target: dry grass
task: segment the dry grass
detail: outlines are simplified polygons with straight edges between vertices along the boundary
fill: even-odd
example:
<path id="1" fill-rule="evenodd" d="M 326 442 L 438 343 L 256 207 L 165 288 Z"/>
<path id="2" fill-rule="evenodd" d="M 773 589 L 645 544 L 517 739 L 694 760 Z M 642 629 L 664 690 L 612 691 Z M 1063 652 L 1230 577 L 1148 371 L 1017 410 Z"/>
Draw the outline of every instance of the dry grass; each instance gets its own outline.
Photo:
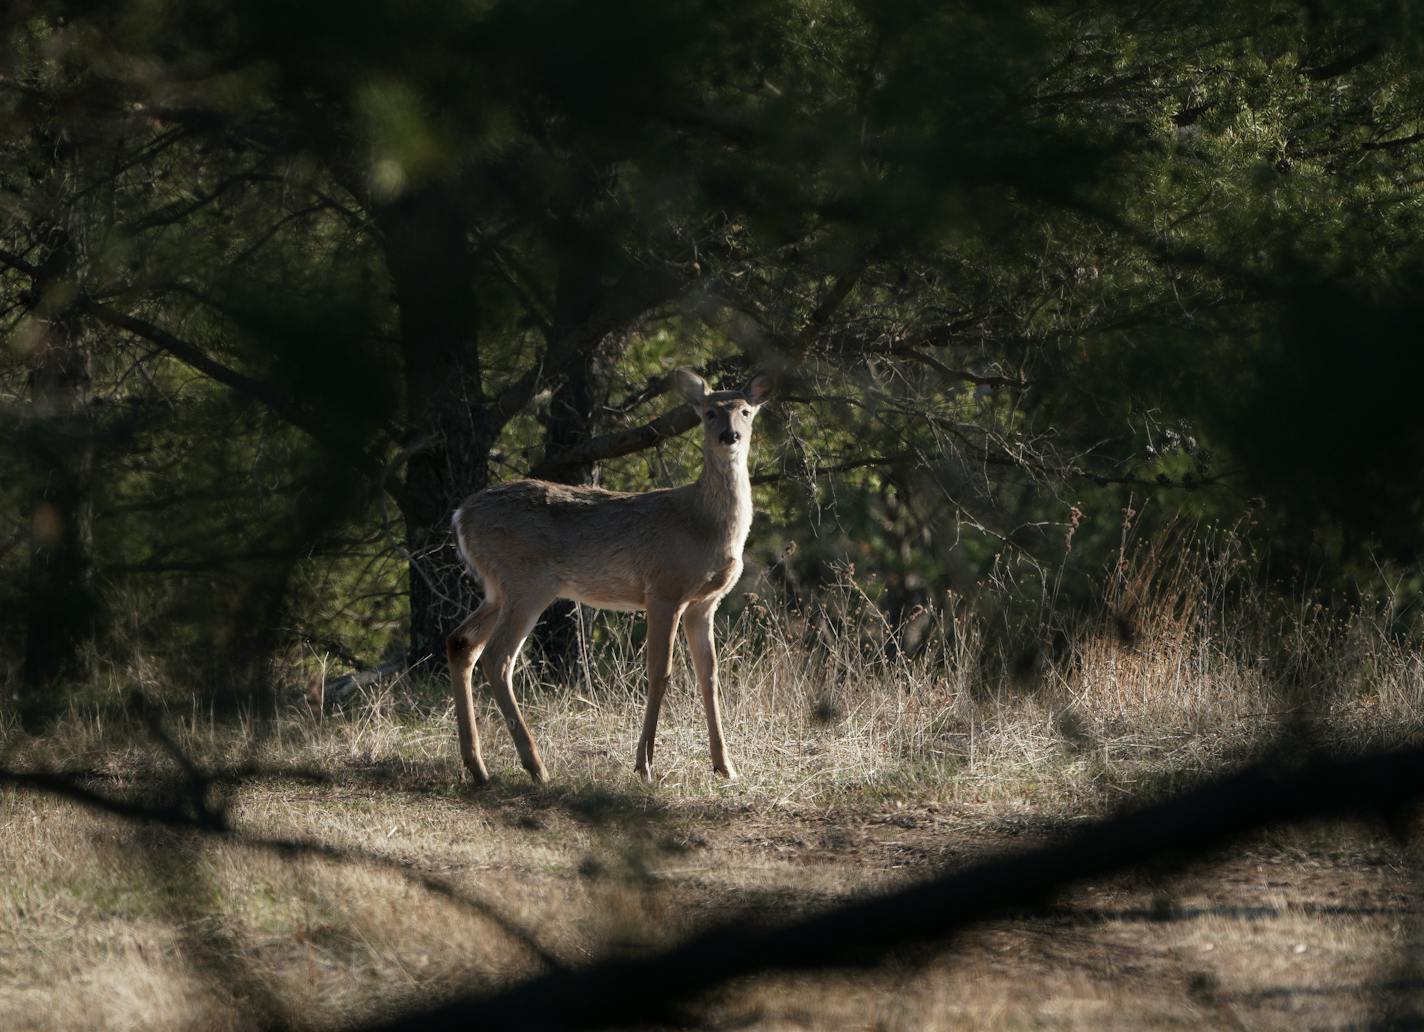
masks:
<path id="1" fill-rule="evenodd" d="M 753 603 L 722 637 L 730 742 L 744 779 L 730 786 L 711 776 L 695 693 L 676 689 L 662 719 L 656 784 L 640 785 L 630 774 L 641 705 L 640 656 L 627 622 L 600 622 L 581 680 L 570 690 L 526 690 L 526 711 L 556 784 L 542 791 L 527 783 L 490 704 L 481 713 L 495 785 L 479 792 L 462 782 L 448 702 L 432 683 L 404 678 L 363 695 L 334 718 L 299 710 L 266 724 L 224 725 L 170 703 L 164 725 L 203 767 L 256 770 L 219 787 L 237 835 L 218 837 L 139 827 L 37 794 L 0 790 L 0 1028 L 251 1028 L 278 1017 L 324 1028 L 462 989 L 496 986 L 540 972 L 549 956 L 567 964 L 675 941 L 712 921 L 776 920 L 1050 836 L 1063 822 L 1110 809 L 1128 795 L 1186 784 L 1259 749 L 1285 727 L 1346 744 L 1415 738 L 1424 712 L 1419 651 L 1387 636 L 1383 610 L 1338 619 L 1246 589 L 1210 542 L 1125 556 L 1097 617 L 1065 629 L 1042 617 L 1024 635 L 997 631 L 965 604 L 918 617 L 914 629 L 889 628 L 849 575 L 836 602 L 807 618 Z M 1397 845 L 1360 829 L 1277 836 L 1193 870 L 1086 887 L 1050 912 L 998 922 L 964 937 L 948 952 L 864 974 L 738 982 L 700 1004 L 705 1021 L 764 1028 L 1279 1027 L 1364 1023 L 1410 1002 L 1419 974 L 1402 966 L 1420 902 Z M 104 792 L 151 791 L 177 777 L 174 760 L 101 701 L 78 708 L 42 741 L 4 732 L 7 765 L 86 770 Z M 122 700 L 133 684 L 117 673 L 103 694 Z"/>

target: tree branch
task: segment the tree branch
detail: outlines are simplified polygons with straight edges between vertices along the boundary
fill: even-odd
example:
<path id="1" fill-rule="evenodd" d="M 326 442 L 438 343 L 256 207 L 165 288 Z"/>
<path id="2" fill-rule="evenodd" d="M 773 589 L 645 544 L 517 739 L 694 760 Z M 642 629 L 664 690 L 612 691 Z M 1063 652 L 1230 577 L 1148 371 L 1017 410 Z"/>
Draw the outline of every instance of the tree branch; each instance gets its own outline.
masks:
<path id="1" fill-rule="evenodd" d="M 268 774 L 325 784 L 331 780 L 319 772 L 303 770 L 262 771 L 253 766 L 212 771 L 199 769 L 164 732 L 159 741 L 176 760 L 185 775 L 182 787 L 190 805 L 180 805 L 176 799 L 153 803 L 106 795 L 85 786 L 83 776 L 74 772 L 24 772 L 0 768 L 0 786 L 43 793 L 138 824 L 149 824 L 224 838 L 241 847 L 269 852 L 285 858 L 308 857 L 386 870 L 435 895 L 486 918 L 552 970 L 563 970 L 561 962 L 530 933 L 487 901 L 465 893 L 438 878 L 411 870 L 399 859 L 302 838 L 276 838 L 246 834 L 233 827 L 225 810 L 207 805 L 203 800 L 208 786 L 221 783 L 238 783 Z M 149 726 L 162 732 L 155 720 Z"/>
<path id="2" fill-rule="evenodd" d="M 1097 821 L 1056 843 L 987 860 L 909 888 L 844 905 L 780 927 L 748 927 L 745 923 L 714 928 L 668 950 L 647 957 L 611 960 L 576 971 L 558 972 L 494 994 L 466 997 L 361 1027 L 366 1032 L 483 1028 L 575 1029 L 665 1023 L 697 995 L 737 977 L 777 972 L 873 966 L 910 946 L 940 942 L 984 920 L 1043 904 L 1076 883 L 1114 875 L 1156 860 L 1182 861 L 1204 856 L 1257 830 L 1327 818 L 1395 817 L 1424 796 L 1424 749 L 1414 748 L 1341 759 L 1320 757 L 1286 772 L 1278 765 L 1259 764 L 1170 799 Z"/>
<path id="3" fill-rule="evenodd" d="M 951 368 L 933 356 L 912 347 L 891 349 L 888 354 L 905 357 L 931 368 L 949 380 L 956 380 L 971 383 L 977 386 L 1002 387 L 1017 389 L 1025 389 L 1030 385 L 1024 379 L 997 375 L 988 375 L 978 374 L 965 370 Z"/>
<path id="4" fill-rule="evenodd" d="M 1416 132 L 1406 136 L 1388 140 L 1370 141 L 1361 145 L 1363 150 L 1385 150 L 1393 152 L 1410 146 L 1424 140 L 1424 132 Z"/>
<path id="5" fill-rule="evenodd" d="M 73 304 L 77 310 L 105 324 L 129 333 L 151 343 L 164 353 L 196 371 L 250 399 L 260 402 L 272 412 L 333 450 L 345 461 L 366 475 L 383 481 L 384 464 L 354 448 L 353 443 L 336 434 L 301 408 L 294 398 L 261 381 L 245 375 L 209 357 L 200 348 L 147 320 L 121 312 L 86 295 L 80 294 Z M 0 263 L 35 279 L 42 278 L 43 270 L 8 251 L 0 250 Z M 393 483 L 385 485 L 387 490 L 399 490 Z"/>
<path id="6" fill-rule="evenodd" d="M 539 384 L 543 373 L 544 363 L 540 361 L 530 368 L 524 374 L 501 390 L 490 406 L 488 415 L 490 435 L 492 439 L 503 426 L 528 404 Z"/>
<path id="7" fill-rule="evenodd" d="M 1373 60 L 1384 52 L 1384 44 L 1378 40 L 1366 45 L 1357 51 L 1325 65 L 1301 68 L 1301 74 L 1312 81 L 1319 82 L 1341 76 Z"/>
<path id="8" fill-rule="evenodd" d="M 254 175 L 247 173 L 240 173 L 223 179 L 210 191 L 192 198 L 174 202 L 133 221 L 122 227 L 125 233 L 136 234 L 149 229 L 170 225 L 203 208 L 222 197 L 229 190 L 242 183 L 254 181 Z"/>
<path id="9" fill-rule="evenodd" d="M 685 403 L 642 426 L 597 436 L 551 456 L 546 455 L 531 471 L 531 477 L 541 478 L 553 475 L 562 467 L 592 463 L 641 451 L 685 432 L 698 424 L 697 414 Z"/>
<path id="10" fill-rule="evenodd" d="M 754 486 L 781 482 L 792 477 L 814 477 L 833 473 L 846 472 L 860 469 L 890 466 L 920 459 L 918 453 L 907 451 L 883 455 L 875 455 L 824 466 L 817 466 L 790 472 L 757 474 L 749 479 Z"/>
<path id="11" fill-rule="evenodd" d="M 837 276 L 835 281 L 818 303 L 797 335 L 792 350 L 792 361 L 797 365 L 802 363 L 818 335 L 854 288 L 864 271 L 869 258 L 861 257 L 851 269 Z"/>

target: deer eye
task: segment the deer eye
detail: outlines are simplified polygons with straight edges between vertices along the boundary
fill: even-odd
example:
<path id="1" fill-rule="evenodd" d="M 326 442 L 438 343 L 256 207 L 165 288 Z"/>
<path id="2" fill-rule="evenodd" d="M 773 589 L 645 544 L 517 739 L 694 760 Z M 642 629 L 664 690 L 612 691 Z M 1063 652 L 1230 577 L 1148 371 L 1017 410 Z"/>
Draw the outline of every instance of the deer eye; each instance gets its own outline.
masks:
<path id="1" fill-rule="evenodd" d="M 750 409 L 742 409 L 742 416 L 750 417 L 752 413 Z"/>
<path id="2" fill-rule="evenodd" d="M 715 418 L 715 413 L 710 411 L 705 413 L 705 417 L 709 422 Z"/>

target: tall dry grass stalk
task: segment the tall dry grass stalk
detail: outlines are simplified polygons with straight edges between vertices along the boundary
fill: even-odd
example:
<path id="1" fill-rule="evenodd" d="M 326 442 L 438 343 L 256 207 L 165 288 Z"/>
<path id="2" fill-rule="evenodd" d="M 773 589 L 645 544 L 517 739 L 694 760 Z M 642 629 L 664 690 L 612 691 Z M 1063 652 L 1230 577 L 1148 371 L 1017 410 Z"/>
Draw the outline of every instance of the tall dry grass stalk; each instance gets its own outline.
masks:
<path id="1" fill-rule="evenodd" d="M 518 677 L 527 714 L 555 783 L 530 786 L 487 698 L 479 709 L 496 784 L 475 794 L 464 787 L 443 671 L 416 671 L 367 690 L 330 714 L 299 703 L 320 656 L 292 678 L 290 708 L 277 719 L 222 721 L 147 665 L 112 666 L 89 685 L 50 734 L 31 738 L 0 714 L 0 761 L 11 767 L 83 770 L 101 792 L 188 800 L 181 763 L 126 705 L 137 688 L 157 707 L 165 735 L 201 768 L 234 772 L 209 787 L 236 833 L 214 837 L 133 824 L 39 794 L 0 788 L 0 1028 L 253 1028 L 285 1023 L 333 1027 L 398 1007 L 531 976 L 540 965 L 510 925 L 530 930 L 565 963 L 665 943 L 764 903 L 806 906 L 886 888 L 936 862 L 946 844 L 971 853 L 990 825 L 1022 826 L 1018 811 L 1053 819 L 1108 809 L 1128 795 L 1177 787 L 1266 746 L 1284 731 L 1334 744 L 1383 744 L 1419 735 L 1424 706 L 1420 645 L 1396 635 L 1391 599 L 1343 614 L 1274 593 L 1251 574 L 1261 566 L 1230 533 L 1177 533 L 1123 548 L 1094 606 L 1074 613 L 1043 576 L 1034 587 L 1005 565 L 975 598 L 952 597 L 895 625 L 875 605 L 876 583 L 849 568 L 805 611 L 751 596 L 720 632 L 729 743 L 744 780 L 730 786 L 711 774 L 702 715 L 684 659 L 662 723 L 656 784 L 646 787 L 631 773 L 644 685 L 640 622 L 627 616 L 595 615 L 573 685 L 541 684 L 528 662 Z M 1064 1027 L 1096 1027 L 1125 1000 L 1141 1007 L 1141 983 L 1120 990 L 1118 952 L 1090 979 L 1066 962 L 1045 984 L 1040 928 L 1000 949 L 967 951 L 972 974 L 926 982 L 995 988 L 909 1004 L 902 975 L 867 973 L 864 984 L 837 997 L 831 983 L 763 983 L 749 1013 L 778 998 L 814 1023 L 843 1007 L 848 1027 L 1022 1027 L 1053 1006 L 1088 1000 L 1090 1008 Z M 1179 932 L 1183 950 L 1221 946 L 1221 980 L 1278 986 L 1275 958 L 1321 948 L 1317 980 L 1399 939 L 1401 925 L 1352 931 L 1288 910 L 1279 931 L 1223 918 Z M 1161 946 L 1156 922 L 1103 931 L 1143 955 Z M 1002 1013 L 1008 985 L 1024 985 L 1021 1011 Z M 893 1004 L 906 1013 L 888 1024 L 864 1013 Z M 428 879 L 473 902 L 456 904 Z"/>
<path id="2" fill-rule="evenodd" d="M 940 610 L 913 612 L 901 627 L 890 623 L 851 566 L 804 611 L 752 594 L 719 634 L 730 743 L 746 784 L 733 790 L 762 805 L 823 802 L 848 794 L 928 794 L 962 800 L 1022 799 L 1078 807 L 1110 802 L 1142 785 L 1179 784 L 1256 751 L 1284 730 L 1335 745 L 1397 742 L 1419 733 L 1424 716 L 1420 646 L 1391 631 L 1389 601 L 1335 613 L 1302 597 L 1282 597 L 1255 574 L 1262 563 L 1231 530 L 1173 530 L 1122 548 L 1094 609 L 1072 613 L 1047 589 L 1031 607 L 1009 604 L 1023 586 L 1001 573 L 975 598 L 949 596 Z M 332 717 L 295 704 L 281 720 L 218 724 L 197 705 L 166 692 L 169 720 L 186 746 L 208 761 L 342 769 L 379 768 L 456 784 L 453 719 L 440 670 L 418 670 L 365 691 Z M 631 616 L 587 614 L 579 670 L 571 685 L 542 684 L 527 657 L 517 679 L 531 726 L 557 781 L 621 785 L 632 762 L 644 686 L 640 622 Z M 154 692 L 151 670 L 110 670 L 107 682 L 44 740 L 25 740 L 13 727 L 4 731 L 9 759 L 99 770 L 161 762 L 104 700 L 123 700 L 135 686 Z M 680 672 L 662 725 L 660 791 L 677 794 L 718 792 L 705 775 L 706 745 L 685 656 L 679 648 Z M 496 770 L 511 778 L 516 764 L 492 704 L 482 694 L 481 717 Z"/>

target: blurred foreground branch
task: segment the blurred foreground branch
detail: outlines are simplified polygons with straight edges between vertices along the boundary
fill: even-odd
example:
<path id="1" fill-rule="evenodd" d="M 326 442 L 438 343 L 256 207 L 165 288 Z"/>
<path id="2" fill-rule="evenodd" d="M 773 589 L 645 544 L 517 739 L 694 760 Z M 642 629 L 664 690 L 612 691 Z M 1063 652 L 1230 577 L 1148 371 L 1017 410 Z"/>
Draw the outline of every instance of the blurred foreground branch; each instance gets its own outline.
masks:
<path id="1" fill-rule="evenodd" d="M 94 779 L 83 771 L 19 771 L 0 766 L 0 787 L 49 795 L 137 824 L 221 838 L 251 850 L 273 853 L 291 860 L 315 859 L 384 871 L 487 920 L 549 970 L 561 970 L 559 960 L 531 933 L 493 904 L 432 875 L 413 869 L 399 858 L 299 837 L 276 837 L 253 834 L 234 827 L 224 806 L 209 795 L 212 786 L 237 784 L 264 777 L 281 778 L 315 784 L 327 784 L 330 779 L 321 772 L 303 769 L 264 769 L 251 765 L 212 770 L 201 769 L 164 730 L 156 715 L 149 712 L 144 719 L 165 752 L 169 754 L 184 775 L 180 782 L 164 785 L 155 796 L 132 798 L 96 790 L 88 784 Z"/>
<path id="2" fill-rule="evenodd" d="M 406 876 L 430 891 L 484 914 L 540 959 L 549 973 L 502 992 L 464 997 L 353 1028 L 366 1032 L 469 1027 L 563 1029 L 621 1027 L 686 1021 L 685 1005 L 731 979 L 764 973 L 878 965 L 909 947 L 940 944 L 979 922 L 1048 903 L 1059 893 L 1083 881 L 1107 877 L 1147 864 L 1181 863 L 1206 857 L 1244 836 L 1269 828 L 1320 820 L 1378 820 L 1400 835 L 1424 791 L 1424 747 L 1343 757 L 1317 755 L 1300 762 L 1281 754 L 1162 802 L 1147 804 L 1093 823 L 1055 843 L 996 857 L 900 891 L 856 902 L 778 927 L 724 926 L 708 930 L 667 951 L 639 958 L 619 958 L 576 970 L 566 969 L 528 934 L 483 901 L 467 898 L 439 880 L 406 870 L 389 858 L 308 841 L 251 837 L 232 827 L 219 809 L 193 804 L 194 791 L 150 802 L 101 794 L 78 774 L 0 770 L 0 786 L 51 794 L 130 821 L 228 837 L 248 846 L 290 856 L 374 864 Z M 240 772 L 206 773 L 180 761 L 193 789 Z"/>
<path id="3" fill-rule="evenodd" d="M 357 1028 L 365 1032 L 469 1028 L 570 1029 L 683 1022 L 682 1008 L 699 994 L 735 978 L 769 972 L 877 965 L 905 947 L 941 942 L 979 922 L 1012 911 L 1043 904 L 1059 892 L 1085 880 L 1113 875 L 1149 862 L 1184 861 L 1203 857 L 1246 835 L 1267 828 L 1323 819 L 1383 819 L 1392 829 L 1424 793 L 1424 749 L 1418 748 L 1343 758 L 1318 757 L 1297 765 L 1285 761 L 1263 762 L 1162 802 L 1146 805 L 1094 823 L 1056 843 L 992 859 L 898 892 L 851 903 L 778 928 L 728 926 L 711 929 L 670 950 L 649 957 L 613 960 L 575 971 L 555 972 L 499 993 L 466 997 Z"/>

